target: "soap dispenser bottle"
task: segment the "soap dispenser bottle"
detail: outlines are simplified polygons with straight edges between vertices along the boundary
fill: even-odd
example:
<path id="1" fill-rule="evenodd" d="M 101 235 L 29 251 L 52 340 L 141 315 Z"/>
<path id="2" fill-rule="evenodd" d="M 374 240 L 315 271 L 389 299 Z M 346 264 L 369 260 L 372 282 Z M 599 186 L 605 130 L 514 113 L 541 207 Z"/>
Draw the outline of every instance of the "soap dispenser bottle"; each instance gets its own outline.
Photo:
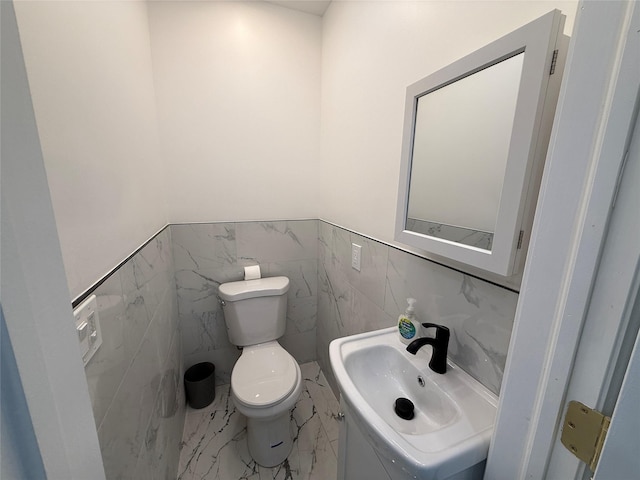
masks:
<path id="1" fill-rule="evenodd" d="M 415 306 L 416 300 L 413 298 L 408 298 L 407 301 L 408 305 L 406 311 L 398 317 L 398 325 L 399 337 L 402 343 L 408 344 L 419 337 L 418 333 L 421 326 L 415 317 Z"/>

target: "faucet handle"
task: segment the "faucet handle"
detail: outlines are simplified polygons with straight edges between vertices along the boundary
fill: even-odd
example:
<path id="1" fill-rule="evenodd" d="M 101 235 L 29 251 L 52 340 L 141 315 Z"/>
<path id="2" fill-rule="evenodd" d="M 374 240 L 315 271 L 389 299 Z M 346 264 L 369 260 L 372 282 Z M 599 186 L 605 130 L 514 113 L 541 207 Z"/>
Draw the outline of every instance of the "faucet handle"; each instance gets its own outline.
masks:
<path id="1" fill-rule="evenodd" d="M 431 327 L 439 329 L 438 328 L 448 329 L 448 327 L 442 325 L 426 322 L 428 323 L 422 323 L 422 326 L 426 328 L 430 328 Z"/>
<path id="2" fill-rule="evenodd" d="M 430 323 L 426 322 L 428 323 L 422 323 L 423 328 L 435 328 L 436 330 L 436 338 L 439 339 L 448 339 L 450 335 L 450 332 L 448 327 L 441 325 Z"/>

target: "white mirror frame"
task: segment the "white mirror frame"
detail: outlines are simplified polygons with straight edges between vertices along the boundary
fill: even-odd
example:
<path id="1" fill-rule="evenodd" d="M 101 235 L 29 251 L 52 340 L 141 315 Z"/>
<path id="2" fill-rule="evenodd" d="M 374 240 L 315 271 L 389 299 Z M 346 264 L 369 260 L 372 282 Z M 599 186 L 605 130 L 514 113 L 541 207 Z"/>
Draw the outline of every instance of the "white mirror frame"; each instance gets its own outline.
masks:
<path id="1" fill-rule="evenodd" d="M 523 262 L 517 252 L 519 246 L 526 252 L 540 180 L 556 103 L 562 69 L 557 69 L 554 75 L 550 75 L 552 61 L 561 39 L 564 17 L 557 9 L 526 25 L 407 87 L 395 237 L 397 241 L 455 261 L 505 276 L 514 275 Z M 498 214 L 491 251 L 408 230 L 406 228 L 416 112 L 419 97 L 468 76 L 523 51 L 525 55 Z M 553 76 L 555 87 L 549 88 Z"/>

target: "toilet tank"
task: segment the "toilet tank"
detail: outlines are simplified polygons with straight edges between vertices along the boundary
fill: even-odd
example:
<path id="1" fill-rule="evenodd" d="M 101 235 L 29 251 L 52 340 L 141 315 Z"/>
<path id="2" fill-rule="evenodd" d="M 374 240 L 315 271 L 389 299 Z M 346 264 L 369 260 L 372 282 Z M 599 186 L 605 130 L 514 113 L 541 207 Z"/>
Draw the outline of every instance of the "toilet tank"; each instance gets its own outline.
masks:
<path id="1" fill-rule="evenodd" d="M 223 303 L 223 309 L 228 336 L 231 343 L 238 346 L 248 346 L 275 340 L 284 334 L 286 326 L 287 292 L 289 288 L 289 278 L 282 276 L 252 280 L 232 282 L 221 284 L 219 288 L 219 296 Z"/>

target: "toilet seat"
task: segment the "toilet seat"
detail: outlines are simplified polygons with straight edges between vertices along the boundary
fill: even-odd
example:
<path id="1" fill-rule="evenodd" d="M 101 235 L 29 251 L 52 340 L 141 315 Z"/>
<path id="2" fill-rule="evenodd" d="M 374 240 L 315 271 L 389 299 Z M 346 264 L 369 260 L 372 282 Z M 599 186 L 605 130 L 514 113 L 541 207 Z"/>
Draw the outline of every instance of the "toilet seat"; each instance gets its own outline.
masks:
<path id="1" fill-rule="evenodd" d="M 296 360 L 276 341 L 243 348 L 243 352 L 233 368 L 231 379 L 231 386 L 235 398 L 243 404 L 249 407 L 260 408 L 266 408 L 276 404 L 289 395 L 296 388 L 298 381 L 298 370 Z"/>

